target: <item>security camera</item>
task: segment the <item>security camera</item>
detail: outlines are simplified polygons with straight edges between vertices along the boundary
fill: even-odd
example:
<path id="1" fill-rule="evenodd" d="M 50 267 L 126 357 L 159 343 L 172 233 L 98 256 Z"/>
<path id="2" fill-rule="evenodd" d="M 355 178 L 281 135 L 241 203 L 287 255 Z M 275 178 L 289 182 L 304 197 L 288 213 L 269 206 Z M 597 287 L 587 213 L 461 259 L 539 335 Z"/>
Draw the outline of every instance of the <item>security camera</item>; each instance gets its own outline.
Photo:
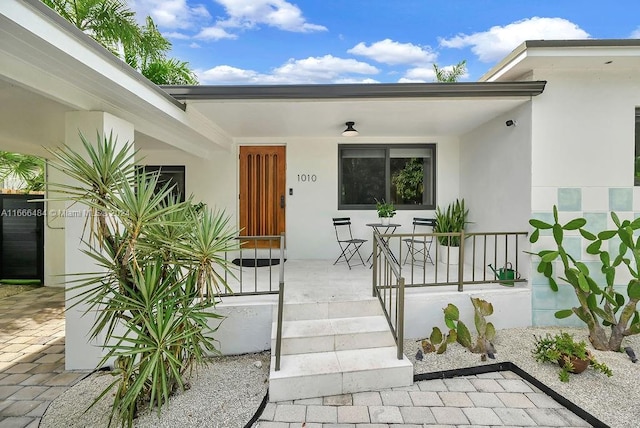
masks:
<path id="1" fill-rule="evenodd" d="M 510 119 L 506 121 L 505 124 L 507 127 L 516 126 L 517 122 L 513 120 Z"/>

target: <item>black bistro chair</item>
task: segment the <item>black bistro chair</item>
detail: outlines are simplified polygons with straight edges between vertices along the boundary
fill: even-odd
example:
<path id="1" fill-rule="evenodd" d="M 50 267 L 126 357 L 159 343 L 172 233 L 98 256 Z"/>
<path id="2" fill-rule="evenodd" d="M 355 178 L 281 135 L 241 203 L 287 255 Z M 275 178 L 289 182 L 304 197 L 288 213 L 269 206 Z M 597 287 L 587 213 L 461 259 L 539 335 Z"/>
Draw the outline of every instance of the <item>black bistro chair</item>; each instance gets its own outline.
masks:
<path id="1" fill-rule="evenodd" d="M 359 248 L 368 240 L 362 239 L 354 238 L 352 234 L 350 217 L 344 217 L 340 218 L 333 218 L 333 223 L 335 230 L 336 238 L 341 250 L 341 253 L 334 263 L 335 266 L 342 258 L 351 270 L 352 265 L 350 262 L 353 257 L 357 254 L 360 260 L 362 265 L 366 265 L 360 253 Z"/>
<path id="2" fill-rule="evenodd" d="M 411 236 L 413 237 L 403 239 L 407 246 L 407 253 L 403 263 L 405 265 L 410 255 L 413 263 L 419 262 L 424 263 L 429 262 L 433 265 L 433 261 L 430 254 L 430 250 L 433 242 L 433 236 Z M 433 233 L 436 224 L 436 220 L 431 218 L 425 218 L 413 217 L 413 234 L 429 233 Z"/>

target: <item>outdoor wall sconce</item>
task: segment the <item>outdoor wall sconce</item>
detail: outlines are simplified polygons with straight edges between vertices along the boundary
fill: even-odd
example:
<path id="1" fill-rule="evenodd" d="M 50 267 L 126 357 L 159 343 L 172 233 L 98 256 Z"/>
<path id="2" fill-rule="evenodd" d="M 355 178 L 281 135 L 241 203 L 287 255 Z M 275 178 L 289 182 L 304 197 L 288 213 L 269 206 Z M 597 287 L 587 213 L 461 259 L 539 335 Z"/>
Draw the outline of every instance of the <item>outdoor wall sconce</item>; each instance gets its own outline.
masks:
<path id="1" fill-rule="evenodd" d="M 342 134 L 340 135 L 347 137 L 351 137 L 359 135 L 358 131 L 353 128 L 355 122 L 351 121 L 349 121 L 344 124 L 348 127 L 342 132 Z"/>
<path id="2" fill-rule="evenodd" d="M 514 120 L 512 120 L 510 119 L 506 121 L 505 124 L 507 127 L 516 126 L 517 124 L 518 123 Z"/>

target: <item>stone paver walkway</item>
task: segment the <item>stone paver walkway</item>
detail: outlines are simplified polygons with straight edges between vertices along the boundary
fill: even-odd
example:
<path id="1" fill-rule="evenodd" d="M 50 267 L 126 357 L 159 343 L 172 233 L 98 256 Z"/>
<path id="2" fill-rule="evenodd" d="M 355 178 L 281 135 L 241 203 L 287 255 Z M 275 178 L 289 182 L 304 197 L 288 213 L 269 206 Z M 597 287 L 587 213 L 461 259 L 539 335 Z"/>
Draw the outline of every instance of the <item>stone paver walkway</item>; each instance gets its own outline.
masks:
<path id="1" fill-rule="evenodd" d="M 463 377 L 415 382 L 411 387 L 284 402 L 268 403 L 255 427 L 264 428 L 304 428 L 461 427 L 590 427 L 588 423 L 512 372 L 496 372 Z M 44 287 L 0 300 L 0 428 L 36 428 L 51 401 L 89 373 L 85 371 L 64 371 L 64 289 Z"/>
<path id="2" fill-rule="evenodd" d="M 268 403 L 255 428 L 363 428 L 402 427 L 406 428 L 431 427 L 591 427 L 588 423 L 512 372 L 505 371 L 448 379 L 440 379 L 416 382 L 413 386 L 373 392 L 367 392 L 284 402 Z"/>
<path id="3" fill-rule="evenodd" d="M 65 358 L 64 288 L 44 287 L 0 299 L 0 428 L 38 427 L 42 416 L 51 402 L 69 387 L 89 373 L 84 371 L 65 371 Z"/>

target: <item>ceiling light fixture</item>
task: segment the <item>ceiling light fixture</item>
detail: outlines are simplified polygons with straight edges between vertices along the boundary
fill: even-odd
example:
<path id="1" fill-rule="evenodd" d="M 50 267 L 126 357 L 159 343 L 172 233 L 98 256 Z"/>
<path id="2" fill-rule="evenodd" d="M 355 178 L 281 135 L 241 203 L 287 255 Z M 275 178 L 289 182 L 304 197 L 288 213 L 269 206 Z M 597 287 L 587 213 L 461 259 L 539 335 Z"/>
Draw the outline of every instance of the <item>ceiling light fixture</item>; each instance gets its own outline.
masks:
<path id="1" fill-rule="evenodd" d="M 342 136 L 349 137 L 357 136 L 359 134 L 357 130 L 353 128 L 355 122 L 351 121 L 349 121 L 344 124 L 348 127 L 342 132 Z"/>

